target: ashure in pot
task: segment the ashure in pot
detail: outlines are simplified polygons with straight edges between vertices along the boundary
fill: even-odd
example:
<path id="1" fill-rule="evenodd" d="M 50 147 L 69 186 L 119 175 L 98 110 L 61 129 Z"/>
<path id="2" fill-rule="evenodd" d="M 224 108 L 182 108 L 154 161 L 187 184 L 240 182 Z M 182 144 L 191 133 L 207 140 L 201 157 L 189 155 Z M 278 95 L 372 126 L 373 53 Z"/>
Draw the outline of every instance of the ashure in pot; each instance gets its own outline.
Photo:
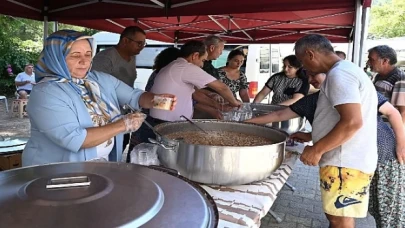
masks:
<path id="1" fill-rule="evenodd" d="M 267 178 L 274 171 L 280 166 L 284 158 L 285 148 L 285 142 L 288 136 L 285 132 L 270 127 L 247 123 L 230 122 L 211 120 L 195 120 L 195 122 L 206 131 L 225 131 L 241 133 L 265 138 L 272 142 L 271 144 L 256 146 L 216 146 L 189 144 L 181 140 L 173 140 L 166 137 L 157 137 L 157 141 L 152 140 L 152 142 L 159 144 L 158 154 L 161 163 L 165 166 L 179 171 L 181 175 L 193 181 L 205 184 L 232 185 L 237 185 L 249 183 Z M 176 132 L 186 132 L 195 131 L 195 127 L 184 121 L 175 122 L 160 124 L 154 128 L 163 135 L 169 135 Z"/>

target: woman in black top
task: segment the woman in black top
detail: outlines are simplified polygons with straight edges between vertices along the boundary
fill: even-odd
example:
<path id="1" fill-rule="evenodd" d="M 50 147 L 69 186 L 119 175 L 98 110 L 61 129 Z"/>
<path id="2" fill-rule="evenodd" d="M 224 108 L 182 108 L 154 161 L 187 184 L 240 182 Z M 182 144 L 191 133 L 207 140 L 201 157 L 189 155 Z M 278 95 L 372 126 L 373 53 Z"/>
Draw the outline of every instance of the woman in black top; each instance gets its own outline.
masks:
<path id="1" fill-rule="evenodd" d="M 275 92 L 272 98 L 271 104 L 288 105 L 292 104 L 303 97 L 308 94 L 309 86 L 308 81 L 302 68 L 301 64 L 295 55 L 291 55 L 283 58 L 283 71 L 279 73 L 275 74 L 269 78 L 262 90 L 258 93 L 253 102 L 254 103 L 260 103 L 271 91 Z"/>

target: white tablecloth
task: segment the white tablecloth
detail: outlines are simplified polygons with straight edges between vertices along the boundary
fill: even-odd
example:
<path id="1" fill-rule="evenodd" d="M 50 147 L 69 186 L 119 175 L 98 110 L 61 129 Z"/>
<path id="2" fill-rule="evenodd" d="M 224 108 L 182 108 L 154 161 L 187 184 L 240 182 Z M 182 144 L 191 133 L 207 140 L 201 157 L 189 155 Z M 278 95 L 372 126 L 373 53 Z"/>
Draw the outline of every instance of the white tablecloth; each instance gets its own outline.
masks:
<path id="1" fill-rule="evenodd" d="M 285 159 L 281 166 L 268 178 L 264 180 L 245 185 L 235 186 L 211 186 L 201 185 L 213 198 L 217 205 L 219 213 L 219 222 L 218 227 L 231 228 L 260 227 L 260 221 L 269 211 L 276 199 L 279 192 L 287 180 L 298 158 L 298 155 L 287 151 Z M 303 146 L 302 144 L 292 148 L 288 148 L 289 151 L 302 152 Z"/>

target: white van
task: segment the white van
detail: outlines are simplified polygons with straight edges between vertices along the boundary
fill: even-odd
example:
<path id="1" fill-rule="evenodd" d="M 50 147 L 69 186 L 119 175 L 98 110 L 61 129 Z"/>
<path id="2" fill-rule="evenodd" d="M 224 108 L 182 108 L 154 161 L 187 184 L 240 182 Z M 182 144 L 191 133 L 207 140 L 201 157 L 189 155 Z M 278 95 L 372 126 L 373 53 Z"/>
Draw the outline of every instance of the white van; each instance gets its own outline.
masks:
<path id="1" fill-rule="evenodd" d="M 280 71 L 282 65 L 281 60 L 280 45 L 260 44 L 242 45 L 244 44 L 226 44 L 222 55 L 215 61 L 213 61 L 213 65 L 218 68 L 226 65 L 227 57 L 230 51 L 237 49 L 241 50 L 248 56 L 241 70 L 245 72 L 249 82 L 252 82 L 249 92 L 252 99 L 262 87 L 271 75 Z M 173 47 L 174 43 L 167 43 L 146 39 L 147 44 L 140 54 L 136 56 L 136 65 L 138 77 L 135 82 L 134 87 L 141 89 L 145 88 L 148 79 L 152 72 L 152 65 L 153 67 L 155 57 L 163 50 L 168 47 Z M 113 46 L 118 43 L 120 35 L 115 33 L 104 32 L 100 32 L 93 35 L 94 38 L 95 54 L 100 51 Z"/>

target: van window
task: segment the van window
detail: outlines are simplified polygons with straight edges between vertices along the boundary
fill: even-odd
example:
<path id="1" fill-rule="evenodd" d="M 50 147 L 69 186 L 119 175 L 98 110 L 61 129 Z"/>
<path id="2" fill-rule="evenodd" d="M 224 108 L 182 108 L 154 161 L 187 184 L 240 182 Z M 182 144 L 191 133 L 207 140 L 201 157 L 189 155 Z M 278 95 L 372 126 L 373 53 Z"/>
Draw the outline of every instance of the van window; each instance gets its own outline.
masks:
<path id="1" fill-rule="evenodd" d="M 226 66 L 227 59 L 230 52 L 233 50 L 237 49 L 243 51 L 244 53 L 248 53 L 247 48 L 248 50 L 248 46 L 232 45 L 225 45 L 224 49 L 222 53 L 217 60 L 212 61 L 213 66 L 216 68 L 220 68 Z M 245 73 L 246 65 L 246 60 L 242 66 L 241 66 L 240 70 Z M 245 57 L 245 61 L 247 58 L 247 54 Z M 246 51 L 243 50 L 246 49 Z"/>
<path id="2" fill-rule="evenodd" d="M 152 69 L 154 62 L 155 58 L 160 52 L 169 47 L 173 47 L 173 45 L 147 45 L 140 53 L 140 54 L 136 56 L 136 64 L 138 68 Z"/>
<path id="3" fill-rule="evenodd" d="M 260 65 L 259 72 L 262 73 L 269 73 L 270 71 L 270 51 L 268 46 L 261 46 L 260 49 Z"/>

